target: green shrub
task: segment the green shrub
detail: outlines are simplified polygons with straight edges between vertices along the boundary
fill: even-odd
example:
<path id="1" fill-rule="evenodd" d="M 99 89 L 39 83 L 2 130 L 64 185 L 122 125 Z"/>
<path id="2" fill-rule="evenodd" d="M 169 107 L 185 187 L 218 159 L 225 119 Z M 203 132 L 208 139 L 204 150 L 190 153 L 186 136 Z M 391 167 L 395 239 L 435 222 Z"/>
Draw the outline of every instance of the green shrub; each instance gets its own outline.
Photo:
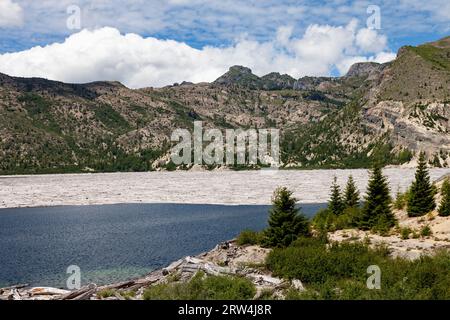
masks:
<path id="1" fill-rule="evenodd" d="M 317 230 L 326 232 L 329 231 L 334 231 L 336 230 L 335 225 L 336 216 L 327 208 L 325 209 L 320 209 L 313 218 L 311 222 L 312 226 Z"/>
<path id="2" fill-rule="evenodd" d="M 411 161 L 411 160 L 413 157 L 413 153 L 408 149 L 402 149 L 397 156 L 397 157 L 396 161 L 392 161 L 395 162 L 397 164 L 402 164 Z"/>
<path id="3" fill-rule="evenodd" d="M 342 211 L 344 212 L 337 216 L 327 209 L 322 209 L 316 214 L 312 220 L 312 225 L 316 230 L 321 231 L 332 231 L 345 229 L 357 227 L 359 223 L 361 216 L 361 209 L 358 207 L 349 207 Z"/>
<path id="4" fill-rule="evenodd" d="M 427 237 L 432 235 L 432 232 L 429 226 L 427 225 L 425 226 L 421 229 L 420 234 L 423 237 Z"/>
<path id="5" fill-rule="evenodd" d="M 329 242 L 326 239 L 317 237 L 300 237 L 291 244 L 292 247 L 321 247 Z"/>
<path id="6" fill-rule="evenodd" d="M 259 244 L 262 242 L 263 236 L 261 232 L 258 232 L 250 230 L 243 230 L 238 236 L 236 242 L 239 245 L 254 245 Z"/>
<path id="7" fill-rule="evenodd" d="M 445 250 L 439 251 L 433 256 L 425 256 L 413 261 L 400 258 L 390 258 L 387 248 L 383 247 L 372 249 L 361 243 L 349 244 L 332 244 L 328 250 L 326 245 L 318 240 L 307 240 L 299 239 L 289 247 L 284 249 L 278 248 L 273 250 L 269 255 L 266 262 L 269 269 L 279 276 L 289 279 L 297 278 L 303 281 L 306 291 L 300 292 L 290 288 L 286 293 L 286 299 L 342 299 L 346 300 L 377 299 L 450 299 L 450 252 Z M 381 289 L 368 289 L 366 285 L 368 275 L 367 267 L 371 265 L 378 265 L 381 270 Z"/>
<path id="8" fill-rule="evenodd" d="M 205 276 L 203 272 L 198 272 L 188 283 L 171 283 L 152 286 L 145 290 L 144 295 L 144 300 L 245 300 L 252 299 L 256 292 L 254 285 L 247 279 L 239 277 L 217 276 Z"/>
<path id="9" fill-rule="evenodd" d="M 357 227 L 361 218 L 361 209 L 358 207 L 347 207 L 343 212 L 343 214 L 337 217 L 336 222 L 336 228 L 337 230 Z"/>
<path id="10" fill-rule="evenodd" d="M 136 294 L 136 292 L 132 290 L 128 291 L 125 291 L 120 293 L 122 297 L 123 297 L 127 300 L 129 300 L 133 298 L 135 298 Z"/>
<path id="11" fill-rule="evenodd" d="M 295 243 L 290 247 L 283 249 L 275 249 L 269 254 L 266 262 L 268 267 L 275 275 L 290 279 L 300 279 L 305 283 L 324 283 L 330 280 L 334 280 L 340 277 L 347 277 L 357 279 L 362 279 L 366 278 L 366 270 L 369 265 L 375 264 L 383 258 L 387 253 L 385 249 L 371 250 L 367 245 L 360 243 L 333 243 L 327 247 L 322 241 L 317 240 L 306 243 Z"/>
<path id="12" fill-rule="evenodd" d="M 400 231 L 401 239 L 405 240 L 408 239 L 409 239 L 409 235 L 413 232 L 412 231 L 410 228 L 406 227 L 407 228 L 401 228 Z"/>
<path id="13" fill-rule="evenodd" d="M 111 297 L 115 295 L 115 291 L 111 289 L 105 289 L 100 291 L 96 293 L 96 295 L 101 298 L 106 298 Z"/>
<path id="14" fill-rule="evenodd" d="M 395 200 L 393 204 L 393 205 L 395 209 L 400 210 L 404 209 L 406 205 L 407 195 L 406 193 L 397 192 Z"/>

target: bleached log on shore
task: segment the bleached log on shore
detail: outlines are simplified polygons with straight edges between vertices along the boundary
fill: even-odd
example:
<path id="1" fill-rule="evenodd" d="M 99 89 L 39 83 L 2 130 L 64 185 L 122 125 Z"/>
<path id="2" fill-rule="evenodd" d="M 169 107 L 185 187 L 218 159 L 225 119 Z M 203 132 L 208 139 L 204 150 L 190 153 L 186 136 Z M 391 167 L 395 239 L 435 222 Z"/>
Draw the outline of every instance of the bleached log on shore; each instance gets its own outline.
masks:
<path id="1" fill-rule="evenodd" d="M 162 274 L 161 276 L 157 276 L 149 277 L 135 281 L 135 284 L 127 288 L 132 291 L 133 291 L 150 285 L 155 283 L 163 278 Z"/>
<path id="2" fill-rule="evenodd" d="M 273 286 L 279 286 L 283 284 L 284 282 L 284 280 L 266 275 L 256 274 L 247 274 L 246 276 L 254 282 L 257 283 L 265 283 L 269 284 Z"/>
<path id="3" fill-rule="evenodd" d="M 9 300 L 22 300 L 22 297 L 18 290 L 18 289 L 15 288 L 11 290 L 11 293 L 9 297 L 8 296 Z"/>
<path id="4" fill-rule="evenodd" d="M 210 275 L 228 275 L 235 274 L 235 270 L 231 268 L 227 267 L 222 267 L 201 259 L 187 256 L 189 257 L 184 258 L 184 262 L 177 264 L 180 268 L 181 272 L 187 272 L 194 273 L 200 271 L 202 271 Z"/>
<path id="5" fill-rule="evenodd" d="M 231 268 L 227 267 L 223 267 L 215 265 L 210 263 L 207 263 L 203 265 L 202 270 L 206 272 L 207 274 L 216 275 L 231 275 L 237 273 Z"/>
<path id="6" fill-rule="evenodd" d="M 136 280 L 130 280 L 132 281 L 127 281 L 121 282 L 114 284 L 107 285 L 101 286 L 97 289 L 100 291 L 103 290 L 107 290 L 122 289 L 130 287 L 136 284 Z"/>
<path id="7" fill-rule="evenodd" d="M 13 289 L 21 289 L 29 286 L 29 284 L 18 284 L 20 285 L 16 285 L 7 287 L 0 288 L 0 294 L 5 293 L 3 292 L 9 291 Z"/>
<path id="8" fill-rule="evenodd" d="M 118 300 L 126 300 L 124 297 L 117 292 L 115 292 L 114 295 Z"/>
<path id="9" fill-rule="evenodd" d="M 204 260 L 197 258 L 189 256 L 188 256 L 184 258 L 185 262 L 188 263 L 193 264 L 195 265 L 204 263 Z"/>
<path id="10" fill-rule="evenodd" d="M 3 291 L 3 292 L 0 296 L 0 300 L 23 300 L 22 296 L 18 290 L 19 289 L 13 288 L 12 289 Z"/>
<path id="11" fill-rule="evenodd" d="M 68 290 L 61 289 L 49 287 L 34 287 L 26 291 L 30 296 L 45 295 L 63 295 L 68 294 L 71 292 Z"/>
<path id="12" fill-rule="evenodd" d="M 77 296 L 72 299 L 73 300 L 89 300 L 90 297 L 94 295 L 97 291 L 97 287 L 95 286 L 84 293 Z"/>
<path id="13" fill-rule="evenodd" d="M 176 261 L 175 261 L 165 268 L 163 270 L 164 273 L 169 273 L 181 266 L 185 261 L 185 259 L 180 259 Z"/>
<path id="14" fill-rule="evenodd" d="M 58 297 L 62 300 L 84 300 L 88 298 L 94 294 L 97 290 L 97 286 L 94 284 L 90 284 L 77 290 L 76 290 L 69 293 L 60 297 Z"/>

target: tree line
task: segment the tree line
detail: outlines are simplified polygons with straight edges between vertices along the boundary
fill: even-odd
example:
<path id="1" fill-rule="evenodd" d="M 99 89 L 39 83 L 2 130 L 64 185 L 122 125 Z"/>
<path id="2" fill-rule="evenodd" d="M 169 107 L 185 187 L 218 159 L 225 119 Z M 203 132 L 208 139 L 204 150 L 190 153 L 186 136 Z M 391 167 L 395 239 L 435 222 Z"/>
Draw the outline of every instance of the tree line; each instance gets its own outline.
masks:
<path id="1" fill-rule="evenodd" d="M 301 211 L 297 204 L 297 199 L 293 196 L 293 192 L 284 187 L 276 188 L 272 200 L 272 207 L 269 212 L 268 227 L 261 233 L 246 231 L 242 233 L 238 239 L 242 243 L 258 243 L 270 247 L 285 247 L 300 237 L 311 235 L 311 223 L 315 230 L 323 233 L 346 228 L 357 228 L 363 230 L 370 230 L 382 234 L 387 234 L 397 223 L 393 209 L 406 209 L 409 217 L 419 217 L 425 215 L 437 208 L 435 197 L 438 191 L 436 187 L 431 183 L 425 153 L 420 153 L 414 181 L 405 194 L 398 193 L 395 201 L 391 196 L 388 180 L 383 174 L 381 166 L 376 165 L 371 169 L 366 196 L 362 199 L 352 176 L 349 176 L 345 189 L 341 191 L 335 176 L 331 186 L 330 198 L 327 208 L 318 212 L 311 222 Z M 450 183 L 447 177 L 441 187 L 441 198 L 438 208 L 439 216 L 450 216 Z"/>

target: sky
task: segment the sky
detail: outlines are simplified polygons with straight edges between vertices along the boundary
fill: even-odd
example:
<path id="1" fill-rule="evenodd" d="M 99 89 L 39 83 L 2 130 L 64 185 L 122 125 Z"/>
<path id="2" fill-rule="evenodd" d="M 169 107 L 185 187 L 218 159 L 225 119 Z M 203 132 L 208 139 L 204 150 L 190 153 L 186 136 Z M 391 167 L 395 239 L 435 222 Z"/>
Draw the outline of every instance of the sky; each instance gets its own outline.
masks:
<path id="1" fill-rule="evenodd" d="M 353 63 L 366 61 L 387 62 L 395 58 L 397 50 L 404 45 L 416 45 L 450 35 L 450 0 L 355 1 L 343 0 L 324 1 L 280 0 L 105 0 L 0 0 L 0 72 L 15 76 L 38 77 L 67 82 L 79 83 L 104 80 L 119 81 L 132 88 L 153 86 L 158 87 L 184 81 L 198 82 L 213 81 L 234 65 L 242 65 L 250 68 L 259 76 L 272 72 L 286 73 L 296 78 L 304 76 L 340 76 L 345 74 Z"/>

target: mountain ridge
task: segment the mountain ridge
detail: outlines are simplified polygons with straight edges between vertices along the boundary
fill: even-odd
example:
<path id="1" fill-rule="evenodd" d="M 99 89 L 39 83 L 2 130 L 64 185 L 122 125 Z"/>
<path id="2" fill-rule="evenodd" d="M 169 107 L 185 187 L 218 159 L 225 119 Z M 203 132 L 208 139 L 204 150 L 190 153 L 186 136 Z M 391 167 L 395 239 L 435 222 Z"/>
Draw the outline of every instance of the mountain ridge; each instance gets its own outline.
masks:
<path id="1" fill-rule="evenodd" d="M 400 49 L 396 60 L 383 64 L 371 62 L 355 63 L 343 77 L 302 77 L 298 79 L 274 72 L 258 77 L 247 67 L 233 66 L 214 82 L 194 84 L 187 82 L 161 88 L 130 89 L 118 82 L 101 81 L 83 84 L 70 84 L 38 78 L 21 78 L 0 74 L 0 174 L 61 172 L 153 170 L 161 168 L 174 169 L 168 157 L 170 133 L 176 128 L 192 129 L 193 121 L 202 119 L 205 127 L 230 128 L 253 128 L 276 127 L 282 131 L 281 147 L 283 166 L 297 168 L 322 168 L 367 167 L 379 159 L 386 164 L 402 164 L 412 160 L 419 150 L 426 150 L 431 165 L 447 167 L 450 163 L 449 112 L 450 94 L 450 36 L 440 40 L 415 47 L 405 46 Z"/>

